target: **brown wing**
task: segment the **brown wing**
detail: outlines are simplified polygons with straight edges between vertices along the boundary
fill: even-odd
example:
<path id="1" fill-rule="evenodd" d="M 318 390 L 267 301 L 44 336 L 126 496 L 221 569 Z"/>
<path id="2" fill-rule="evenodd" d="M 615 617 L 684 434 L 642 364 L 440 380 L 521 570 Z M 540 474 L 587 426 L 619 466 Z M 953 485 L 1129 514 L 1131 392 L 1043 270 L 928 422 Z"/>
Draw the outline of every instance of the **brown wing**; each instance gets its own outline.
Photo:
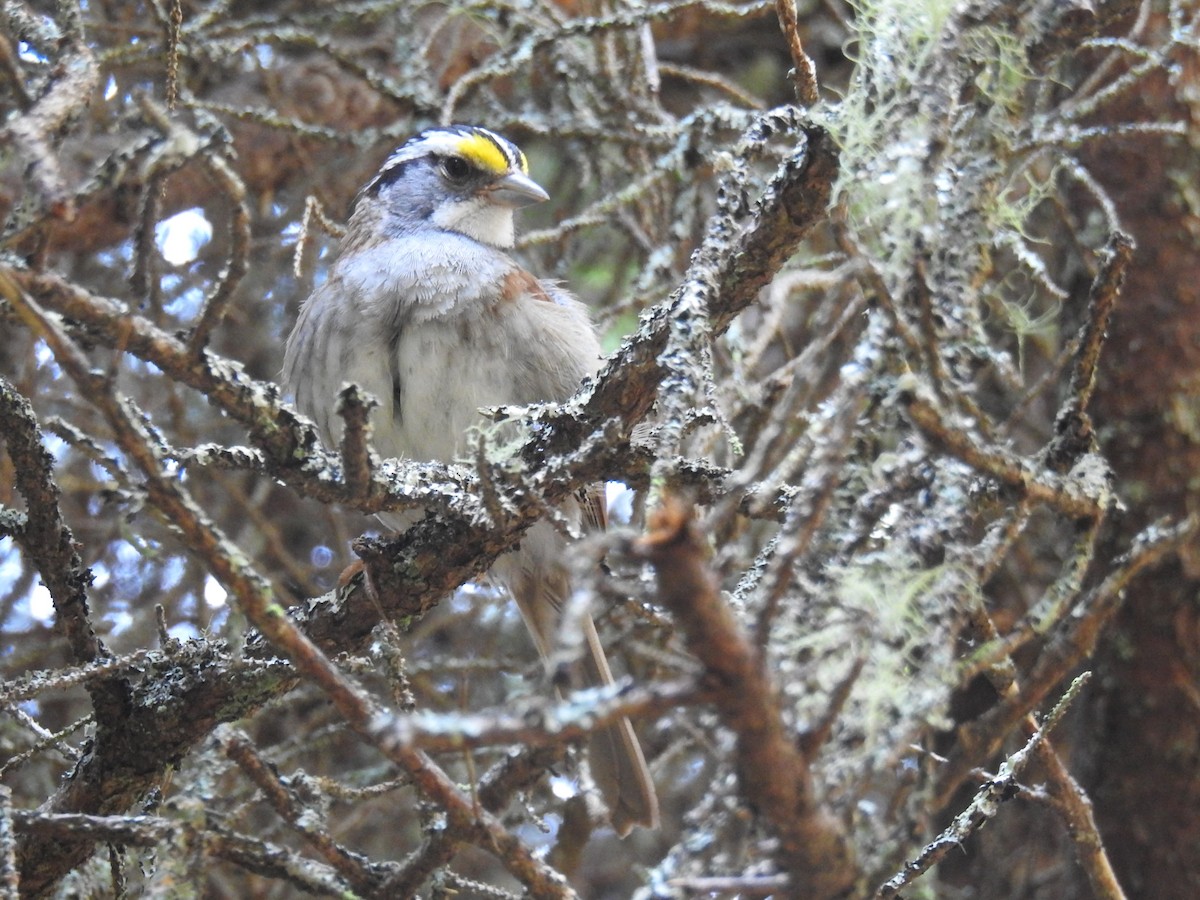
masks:
<path id="1" fill-rule="evenodd" d="M 607 524 L 607 513 L 606 490 L 603 482 L 589 486 L 582 490 L 578 498 L 582 512 L 581 523 L 583 528 L 586 532 L 605 531 Z"/>

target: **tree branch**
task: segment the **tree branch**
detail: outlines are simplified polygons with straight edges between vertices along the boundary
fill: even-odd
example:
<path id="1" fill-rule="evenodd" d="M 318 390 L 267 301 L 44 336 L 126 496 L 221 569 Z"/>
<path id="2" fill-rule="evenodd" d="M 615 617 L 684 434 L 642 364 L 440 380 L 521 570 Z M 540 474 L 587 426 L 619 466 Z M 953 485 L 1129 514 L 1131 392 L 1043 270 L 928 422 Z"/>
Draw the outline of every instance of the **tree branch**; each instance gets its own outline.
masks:
<path id="1" fill-rule="evenodd" d="M 690 650 L 705 668 L 704 686 L 713 691 L 713 702 L 722 720 L 736 734 L 736 767 L 743 796 L 779 841 L 777 863 L 789 875 L 793 890 L 817 900 L 845 896 L 858 878 L 854 851 L 842 826 L 819 805 L 810 765 L 783 721 L 778 690 L 767 672 L 762 657 L 720 596 L 719 587 L 707 564 L 708 548 L 685 507 L 671 500 L 652 516 L 646 536 L 628 545 L 629 554 L 649 561 L 655 570 L 659 600 L 672 612 Z"/>
<path id="2" fill-rule="evenodd" d="M 57 623 L 65 635 L 73 660 L 80 665 L 101 662 L 110 657 L 107 649 L 94 632 L 90 619 L 88 589 L 92 582 L 92 572 L 82 563 L 71 531 L 62 517 L 58 502 L 60 491 L 53 478 L 53 459 L 41 443 L 39 426 L 32 407 L 10 382 L 0 375 L 0 422 L 13 468 L 17 489 L 25 499 L 27 511 L 23 525 L 14 535 L 23 551 L 39 571 L 53 601 Z M 87 683 L 98 723 L 117 724 L 127 715 L 130 687 L 123 676 Z"/>

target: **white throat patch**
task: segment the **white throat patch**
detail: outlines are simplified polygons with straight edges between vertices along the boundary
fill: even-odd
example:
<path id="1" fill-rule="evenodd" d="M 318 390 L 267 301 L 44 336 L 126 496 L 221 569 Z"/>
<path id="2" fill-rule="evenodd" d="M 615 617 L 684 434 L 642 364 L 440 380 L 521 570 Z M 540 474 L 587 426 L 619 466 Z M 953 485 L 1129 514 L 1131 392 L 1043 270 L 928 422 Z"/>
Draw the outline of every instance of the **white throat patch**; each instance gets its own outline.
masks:
<path id="1" fill-rule="evenodd" d="M 437 227 L 462 234 L 486 244 L 503 249 L 512 249 L 515 241 L 515 230 L 513 209 L 490 202 L 485 198 L 475 198 L 466 200 L 444 203 L 432 213 L 431 222 Z"/>

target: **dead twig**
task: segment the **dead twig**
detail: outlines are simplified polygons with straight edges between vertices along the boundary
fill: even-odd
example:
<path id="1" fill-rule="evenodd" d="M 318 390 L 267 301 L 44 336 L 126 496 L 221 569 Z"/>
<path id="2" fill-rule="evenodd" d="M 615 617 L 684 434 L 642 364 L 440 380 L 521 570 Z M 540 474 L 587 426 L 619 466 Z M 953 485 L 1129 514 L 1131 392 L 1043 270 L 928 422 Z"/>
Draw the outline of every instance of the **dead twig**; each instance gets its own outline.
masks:
<path id="1" fill-rule="evenodd" d="M 689 510 L 670 498 L 652 517 L 647 535 L 627 545 L 630 555 L 649 561 L 655 570 L 658 599 L 673 613 L 689 650 L 698 658 L 705 670 L 704 686 L 713 692 L 713 702 L 724 723 L 737 735 L 735 762 L 742 794 L 780 842 L 776 860 L 797 890 L 816 900 L 839 897 L 854 884 L 857 875 L 854 852 L 842 825 L 820 806 L 809 763 L 783 722 L 778 692 L 765 667 L 764 660 L 723 599 L 708 564 L 706 542 L 698 532 Z"/>
<path id="2" fill-rule="evenodd" d="M 799 24 L 795 0 L 776 0 L 776 12 L 784 35 L 787 42 L 793 65 L 789 75 L 793 82 L 797 97 L 803 105 L 810 106 L 815 105 L 819 100 L 819 96 L 814 63 L 805 51 L 799 33 Z"/>
<path id="3" fill-rule="evenodd" d="M 1092 283 L 1089 296 L 1088 314 L 1078 339 L 1067 397 L 1055 418 L 1055 437 L 1041 454 L 1048 466 L 1056 471 L 1065 471 L 1085 454 L 1093 450 L 1096 441 L 1087 409 L 1095 389 L 1099 359 L 1107 333 L 1109 321 L 1134 252 L 1134 243 L 1131 237 L 1121 232 L 1111 234 L 1103 252 L 1101 268 Z"/>
<path id="4" fill-rule="evenodd" d="M 215 735 L 224 752 L 259 789 L 280 818 L 312 848 L 359 893 L 368 894 L 376 890 L 394 867 L 372 864 L 367 858 L 349 851 L 334 840 L 318 814 L 278 772 L 273 764 L 262 757 L 247 735 L 233 727 L 225 726 Z"/>
<path id="5" fill-rule="evenodd" d="M 24 522 L 13 534 L 26 556 L 37 568 L 52 597 L 57 623 L 65 636 L 73 659 L 79 665 L 101 662 L 111 655 L 92 627 L 88 593 L 93 576 L 80 557 L 71 531 L 62 517 L 59 502 L 60 491 L 53 477 L 53 459 L 41 442 L 39 426 L 31 405 L 0 375 L 0 421 L 3 425 L 4 441 L 11 459 L 17 489 L 25 499 L 27 511 Z M 88 683 L 88 689 L 99 722 L 117 722 L 123 717 L 128 701 L 129 685 L 122 676 Z M 18 287 L 0 273 L 0 294 L 11 301 L 21 295 Z"/>
<path id="6" fill-rule="evenodd" d="M 997 815 L 1002 804 L 1015 797 L 1021 790 L 1019 779 L 1037 748 L 1060 721 L 1066 710 L 1078 695 L 1090 675 L 1085 673 L 1074 680 L 1040 728 L 1031 736 L 1023 747 L 1004 761 L 995 777 L 990 779 L 978 792 L 966 809 L 959 813 L 948 827 L 922 850 L 918 856 L 904 865 L 903 869 L 879 887 L 874 896 L 878 900 L 894 897 L 905 887 L 938 862 L 951 850 L 959 847 L 988 820 Z"/>

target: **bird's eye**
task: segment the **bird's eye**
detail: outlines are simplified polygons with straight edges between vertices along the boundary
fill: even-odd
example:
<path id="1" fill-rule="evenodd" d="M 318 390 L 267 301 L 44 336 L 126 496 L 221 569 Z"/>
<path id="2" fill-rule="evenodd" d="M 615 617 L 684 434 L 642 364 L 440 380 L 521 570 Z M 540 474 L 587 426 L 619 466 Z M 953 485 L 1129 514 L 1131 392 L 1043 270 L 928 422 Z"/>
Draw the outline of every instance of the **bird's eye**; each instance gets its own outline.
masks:
<path id="1" fill-rule="evenodd" d="M 471 167 L 469 163 L 460 157 L 452 156 L 447 156 L 441 160 L 441 169 L 444 175 L 449 179 L 453 181 L 461 181 L 471 174 Z"/>

